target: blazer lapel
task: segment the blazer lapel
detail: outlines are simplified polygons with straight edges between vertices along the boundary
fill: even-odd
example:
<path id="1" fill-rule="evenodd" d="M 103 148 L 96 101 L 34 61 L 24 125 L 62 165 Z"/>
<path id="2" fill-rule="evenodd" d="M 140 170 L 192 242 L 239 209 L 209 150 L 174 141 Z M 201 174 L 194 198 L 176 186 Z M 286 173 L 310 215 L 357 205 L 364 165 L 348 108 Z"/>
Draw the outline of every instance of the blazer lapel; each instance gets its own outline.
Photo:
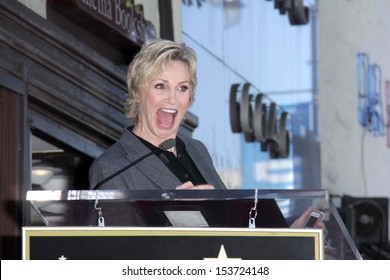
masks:
<path id="1" fill-rule="evenodd" d="M 137 168 L 139 172 L 143 174 L 161 188 L 164 189 L 173 189 L 178 185 L 182 184 L 178 178 L 171 172 L 161 160 L 160 161 L 154 153 L 148 157 L 142 160 L 132 167 L 130 168 Z M 120 140 L 121 144 L 127 152 L 126 156 L 130 163 L 135 161 L 145 155 L 151 152 L 132 132 L 126 131 L 125 136 Z"/>
<path id="2" fill-rule="evenodd" d="M 202 155 L 199 151 L 191 142 L 187 141 L 185 141 L 187 151 L 190 156 L 193 160 L 199 171 L 204 178 L 208 183 L 210 183 L 214 181 L 210 176 L 211 172 L 210 171 L 209 164 L 205 157 L 208 155 L 204 154 Z"/>

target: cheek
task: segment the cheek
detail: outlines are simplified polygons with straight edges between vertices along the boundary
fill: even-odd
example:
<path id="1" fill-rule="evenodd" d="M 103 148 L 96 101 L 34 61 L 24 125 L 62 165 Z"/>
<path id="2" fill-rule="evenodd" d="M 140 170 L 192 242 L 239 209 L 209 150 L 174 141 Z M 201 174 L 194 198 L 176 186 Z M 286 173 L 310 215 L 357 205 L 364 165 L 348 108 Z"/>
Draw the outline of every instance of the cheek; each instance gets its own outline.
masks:
<path id="1" fill-rule="evenodd" d="M 190 104 L 190 99 L 189 95 L 183 95 L 185 96 L 181 96 L 179 100 L 180 106 L 183 108 L 188 108 Z"/>
<path id="2" fill-rule="evenodd" d="M 151 95 L 150 95 L 145 98 L 144 98 L 142 102 L 146 112 L 152 112 L 159 102 L 157 98 L 156 98 Z"/>

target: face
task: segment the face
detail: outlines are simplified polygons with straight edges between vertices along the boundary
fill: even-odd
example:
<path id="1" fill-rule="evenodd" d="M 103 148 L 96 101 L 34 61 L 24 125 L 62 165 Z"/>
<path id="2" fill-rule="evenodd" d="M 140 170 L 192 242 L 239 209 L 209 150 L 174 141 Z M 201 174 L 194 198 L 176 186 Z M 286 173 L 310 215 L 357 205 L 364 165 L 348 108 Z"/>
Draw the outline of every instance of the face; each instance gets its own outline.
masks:
<path id="1" fill-rule="evenodd" d="M 189 68 L 187 64 L 181 61 L 170 61 L 166 66 L 164 71 L 157 77 L 149 82 L 143 91 L 141 95 L 140 113 L 139 120 L 133 130 L 135 134 L 155 145 L 158 146 L 164 141 L 170 138 L 175 138 L 181 122 L 188 109 L 190 102 L 190 79 Z"/>

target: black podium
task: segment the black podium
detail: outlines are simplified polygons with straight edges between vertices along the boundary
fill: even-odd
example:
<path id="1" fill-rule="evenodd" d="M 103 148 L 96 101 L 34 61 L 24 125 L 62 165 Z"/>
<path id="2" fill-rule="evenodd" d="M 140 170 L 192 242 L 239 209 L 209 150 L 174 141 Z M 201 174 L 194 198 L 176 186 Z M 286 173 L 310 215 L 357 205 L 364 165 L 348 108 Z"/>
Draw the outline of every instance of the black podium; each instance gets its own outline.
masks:
<path id="1" fill-rule="evenodd" d="M 262 190 L 258 189 L 232 190 L 220 190 L 142 191 L 112 191 L 108 190 L 90 191 L 71 190 L 67 191 L 29 191 L 26 197 L 35 211 L 30 225 L 23 228 L 23 259 L 29 259 L 173 259 L 198 259 L 219 258 L 252 259 L 362 259 L 335 208 L 329 199 L 326 190 Z M 325 220 L 326 230 L 312 229 L 290 229 L 290 224 L 310 206 L 322 210 L 326 215 Z"/>

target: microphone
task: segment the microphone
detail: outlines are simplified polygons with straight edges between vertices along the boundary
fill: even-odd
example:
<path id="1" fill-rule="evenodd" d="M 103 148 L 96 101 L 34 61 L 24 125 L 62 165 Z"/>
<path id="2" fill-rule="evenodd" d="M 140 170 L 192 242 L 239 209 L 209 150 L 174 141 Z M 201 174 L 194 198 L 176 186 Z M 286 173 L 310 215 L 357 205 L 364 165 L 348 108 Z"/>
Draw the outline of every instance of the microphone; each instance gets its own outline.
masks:
<path id="1" fill-rule="evenodd" d="M 126 170 L 130 168 L 139 162 L 161 150 L 164 151 L 168 150 L 176 145 L 176 140 L 171 138 L 161 143 L 160 147 L 155 149 L 134 161 L 109 176 L 97 183 L 93 189 L 94 190 L 98 190 L 101 186 L 102 185 L 116 176 Z"/>

